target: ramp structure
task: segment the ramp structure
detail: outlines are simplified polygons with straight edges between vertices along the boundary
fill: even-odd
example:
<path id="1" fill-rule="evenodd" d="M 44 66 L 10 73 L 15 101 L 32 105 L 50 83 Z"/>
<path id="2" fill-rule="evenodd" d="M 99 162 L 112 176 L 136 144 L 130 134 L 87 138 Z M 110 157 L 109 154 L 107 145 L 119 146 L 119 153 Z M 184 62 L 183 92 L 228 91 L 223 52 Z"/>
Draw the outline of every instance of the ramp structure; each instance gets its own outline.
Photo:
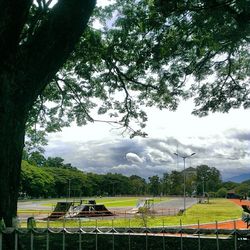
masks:
<path id="1" fill-rule="evenodd" d="M 61 218 L 65 216 L 66 216 L 73 204 L 73 202 L 57 202 L 55 209 L 53 211 L 46 219 L 52 220 L 56 220 Z"/>
<path id="2" fill-rule="evenodd" d="M 57 204 L 54 210 L 53 211 L 45 220 L 57 220 L 63 218 L 74 218 L 93 217 L 114 216 L 114 214 L 106 208 L 104 204 L 96 204 L 96 200 L 82 200 L 79 202 L 57 202 Z"/>
<path id="3" fill-rule="evenodd" d="M 139 200 L 135 208 L 132 209 L 129 213 L 133 214 L 140 213 L 141 211 L 146 209 L 147 211 L 151 211 L 149 210 L 153 209 L 154 204 L 154 200 L 152 199 L 142 199 L 144 200 Z"/>
<path id="4" fill-rule="evenodd" d="M 112 216 L 114 216 L 114 214 L 106 208 L 104 204 L 96 204 L 96 202 L 92 200 L 88 201 L 87 200 L 87 203 L 83 203 L 78 206 L 75 207 L 73 211 L 73 216 L 74 218 L 93 217 Z M 81 202 L 83 202 L 82 200 Z"/>

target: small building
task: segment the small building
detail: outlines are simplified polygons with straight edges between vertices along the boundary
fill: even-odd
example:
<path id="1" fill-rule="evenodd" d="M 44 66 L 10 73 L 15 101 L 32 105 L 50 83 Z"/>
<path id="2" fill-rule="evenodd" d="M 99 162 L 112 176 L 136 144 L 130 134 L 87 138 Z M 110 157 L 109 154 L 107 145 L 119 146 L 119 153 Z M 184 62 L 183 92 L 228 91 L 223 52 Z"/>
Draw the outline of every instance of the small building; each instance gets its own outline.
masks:
<path id="1" fill-rule="evenodd" d="M 227 193 L 226 198 L 229 199 L 240 199 L 240 195 L 236 194 L 234 190 L 229 190 Z"/>

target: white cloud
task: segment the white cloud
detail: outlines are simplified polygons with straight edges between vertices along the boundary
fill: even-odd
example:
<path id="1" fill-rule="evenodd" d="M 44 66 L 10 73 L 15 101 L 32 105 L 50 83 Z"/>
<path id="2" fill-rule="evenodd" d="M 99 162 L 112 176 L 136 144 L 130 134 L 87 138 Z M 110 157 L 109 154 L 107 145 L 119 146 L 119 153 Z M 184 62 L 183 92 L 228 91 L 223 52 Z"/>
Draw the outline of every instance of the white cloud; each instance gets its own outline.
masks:
<path id="1" fill-rule="evenodd" d="M 139 164 L 143 163 L 143 159 L 138 156 L 137 154 L 133 153 L 129 152 L 131 153 L 127 153 L 126 156 L 126 160 L 127 158 L 128 162 L 135 164 Z"/>
<path id="2" fill-rule="evenodd" d="M 65 128 L 62 133 L 51 134 L 49 137 L 49 144 L 46 150 L 46 156 L 59 156 L 65 159 L 65 161 L 86 171 L 91 171 L 99 173 L 116 172 L 128 175 L 135 174 L 145 177 L 155 174 L 159 174 L 176 169 L 180 170 L 184 167 L 181 159 L 177 162 L 176 156 L 173 154 L 178 148 L 178 152 L 189 154 L 195 151 L 196 155 L 191 159 L 187 159 L 187 166 L 191 165 L 196 166 L 200 164 L 206 164 L 217 168 L 222 171 L 223 177 L 230 177 L 230 175 L 245 173 L 250 172 L 250 132 L 248 119 L 250 116 L 250 110 L 233 110 L 226 114 L 213 114 L 207 117 L 200 118 L 190 115 L 192 109 L 190 101 L 181 104 L 179 109 L 175 112 L 170 112 L 165 110 L 159 111 L 154 108 L 148 109 L 148 113 L 149 117 L 146 132 L 150 135 L 146 138 L 138 138 L 130 139 L 123 137 L 109 125 L 104 123 L 98 123 L 90 124 L 81 128 L 74 126 L 70 128 Z"/>

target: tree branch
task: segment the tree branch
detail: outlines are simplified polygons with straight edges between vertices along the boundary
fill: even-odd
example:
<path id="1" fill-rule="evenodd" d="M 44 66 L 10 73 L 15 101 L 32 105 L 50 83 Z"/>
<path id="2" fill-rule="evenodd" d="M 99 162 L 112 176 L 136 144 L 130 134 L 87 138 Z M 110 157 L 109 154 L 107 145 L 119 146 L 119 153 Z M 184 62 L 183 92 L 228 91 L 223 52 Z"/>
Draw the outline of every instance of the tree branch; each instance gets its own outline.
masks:
<path id="1" fill-rule="evenodd" d="M 30 8 L 32 4 L 32 0 L 0 0 L 0 66 L 10 62 L 8 60 L 11 55 L 15 57 L 15 53 L 17 49 L 19 42 L 19 38 L 27 18 L 28 13 Z"/>
<path id="2" fill-rule="evenodd" d="M 28 90 L 25 94 L 29 96 L 31 101 L 30 106 L 34 102 L 39 94 L 45 87 L 49 81 L 53 78 L 55 74 L 65 62 L 68 57 L 73 50 L 75 46 L 87 25 L 89 19 L 95 5 L 95 0 L 59 0 L 58 2 L 48 14 L 47 19 L 42 21 L 43 22 L 29 41 L 21 46 L 19 55 L 20 55 L 18 63 L 19 69 L 27 75 L 32 76 L 25 80 L 23 84 L 23 89 Z"/>

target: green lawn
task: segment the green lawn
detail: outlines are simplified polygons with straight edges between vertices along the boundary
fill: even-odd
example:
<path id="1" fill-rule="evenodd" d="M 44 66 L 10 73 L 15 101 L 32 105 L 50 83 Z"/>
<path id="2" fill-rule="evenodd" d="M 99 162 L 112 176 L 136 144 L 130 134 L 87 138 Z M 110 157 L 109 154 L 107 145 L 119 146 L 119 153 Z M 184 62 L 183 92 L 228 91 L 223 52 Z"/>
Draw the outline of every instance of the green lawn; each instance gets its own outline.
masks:
<path id="1" fill-rule="evenodd" d="M 116 207 L 132 207 L 136 206 L 137 202 L 141 199 L 137 197 L 130 197 L 132 198 L 124 197 L 120 197 L 118 198 L 106 198 L 96 199 L 97 204 L 104 204 L 107 208 Z M 169 200 L 169 198 L 153 198 L 154 202 L 155 203 L 159 203 L 157 202 Z"/>
<path id="2" fill-rule="evenodd" d="M 96 203 L 99 204 L 103 204 L 107 207 L 109 208 L 116 207 L 134 207 L 141 198 L 135 197 L 111 197 L 106 198 L 106 197 L 104 198 L 88 198 L 91 199 L 95 199 Z M 51 200 L 50 202 L 44 201 L 39 201 L 43 203 L 40 205 L 50 208 L 55 207 L 55 206 L 58 201 L 63 201 L 58 199 L 59 200 Z M 165 197 L 163 198 L 152 198 L 154 199 L 154 203 L 158 203 L 157 202 L 169 200 L 170 199 Z M 62 200 L 65 201 L 65 199 Z M 69 200 L 72 201 L 74 200 Z"/>
<path id="3" fill-rule="evenodd" d="M 96 225 L 100 227 L 103 226 L 126 227 L 139 227 L 147 225 L 148 227 L 161 226 L 163 225 L 168 226 L 179 225 L 181 220 L 183 225 L 192 224 L 197 224 L 198 220 L 202 223 L 206 223 L 210 222 L 230 220 L 237 219 L 241 217 L 242 209 L 238 206 L 229 200 L 223 199 L 212 199 L 209 204 L 197 204 L 193 206 L 187 210 L 186 214 L 179 216 L 148 216 L 144 217 L 138 214 L 134 218 L 128 219 L 129 218 L 123 219 L 116 218 L 112 219 L 107 217 L 104 219 L 97 220 L 93 219 L 88 219 L 80 221 L 78 220 L 70 220 L 62 221 L 50 222 L 50 227 L 62 227 L 64 222 L 67 227 L 88 226 L 94 226 Z M 39 227 L 45 227 L 47 226 L 46 222 L 40 222 L 36 224 Z M 124 202 L 130 203 L 128 200 L 124 199 Z"/>

